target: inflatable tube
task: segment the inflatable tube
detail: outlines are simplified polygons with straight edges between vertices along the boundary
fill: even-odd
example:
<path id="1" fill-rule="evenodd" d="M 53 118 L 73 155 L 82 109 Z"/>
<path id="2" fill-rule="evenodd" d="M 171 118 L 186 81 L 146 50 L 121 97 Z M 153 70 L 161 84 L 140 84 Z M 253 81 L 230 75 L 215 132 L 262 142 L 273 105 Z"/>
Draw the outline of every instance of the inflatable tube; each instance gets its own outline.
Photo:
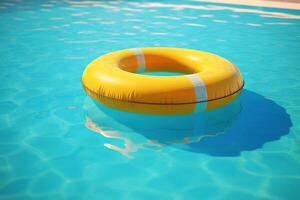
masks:
<path id="1" fill-rule="evenodd" d="M 188 49 L 174 48 L 141 48 L 139 49 L 127 49 L 110 53 L 102 56 L 96 59 L 88 65 L 83 74 L 82 79 L 83 86 L 88 95 L 100 102 L 104 102 L 120 109 L 127 109 L 128 103 L 145 104 L 138 106 L 140 111 L 144 107 L 154 107 L 148 105 L 182 105 L 185 114 L 196 109 L 207 111 L 226 104 L 232 101 L 239 93 L 243 87 L 243 79 L 237 67 L 225 59 L 210 53 Z M 186 75 L 172 76 L 157 76 L 137 74 L 143 72 L 154 72 L 157 71 L 164 71 L 184 73 Z M 107 103 L 109 98 L 114 102 L 122 102 L 120 103 Z M 200 107 L 194 103 L 201 103 Z"/>

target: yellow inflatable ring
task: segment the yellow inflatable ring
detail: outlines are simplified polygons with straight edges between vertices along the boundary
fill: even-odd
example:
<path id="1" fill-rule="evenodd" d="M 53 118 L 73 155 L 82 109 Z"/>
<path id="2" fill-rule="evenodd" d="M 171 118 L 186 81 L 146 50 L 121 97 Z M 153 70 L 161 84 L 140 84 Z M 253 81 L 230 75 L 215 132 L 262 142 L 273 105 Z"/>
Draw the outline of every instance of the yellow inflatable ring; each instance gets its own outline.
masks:
<path id="1" fill-rule="evenodd" d="M 243 87 L 243 79 L 237 67 L 226 59 L 210 53 L 188 49 L 178 48 L 137 48 L 135 49 L 126 49 L 106 54 L 96 59 L 88 65 L 83 74 L 82 79 L 82 84 L 88 95 L 101 102 L 107 102 L 111 100 L 119 103 L 107 103 L 114 107 L 128 107 L 130 103 L 138 104 L 142 111 L 144 106 L 139 104 L 164 105 L 179 105 L 199 103 L 206 104 L 200 108 L 203 110 L 210 110 L 230 102 L 237 96 Z M 140 72 L 153 72 L 156 71 L 163 71 L 184 73 L 186 75 L 172 76 L 157 76 L 138 74 Z M 197 107 L 189 105 L 189 107 Z"/>

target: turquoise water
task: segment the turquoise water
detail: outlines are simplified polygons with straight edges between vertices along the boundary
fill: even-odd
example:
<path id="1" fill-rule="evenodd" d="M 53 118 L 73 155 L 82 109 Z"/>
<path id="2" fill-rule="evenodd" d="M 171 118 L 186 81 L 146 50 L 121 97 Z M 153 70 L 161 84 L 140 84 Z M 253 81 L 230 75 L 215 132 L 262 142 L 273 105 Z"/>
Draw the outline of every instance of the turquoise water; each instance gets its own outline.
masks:
<path id="1" fill-rule="evenodd" d="M 0 187 L 0 199 L 174 199 L 212 199 L 219 200 L 236 199 L 243 200 L 256 199 L 283 200 L 300 198 L 300 119 L 300 66 L 299 62 L 300 44 L 300 11 L 203 3 L 185 0 L 180 2 L 168 0 L 154 2 L 142 1 L 41 1 L 9 0 L 0 2 Z M 83 91 L 80 80 L 83 70 L 90 61 L 102 54 L 116 50 L 144 46 L 169 46 L 190 48 L 212 52 L 230 60 L 239 67 L 246 81 L 245 90 L 235 102 L 223 108 L 207 113 L 195 113 L 191 115 L 166 117 L 126 113 L 95 104 Z"/>

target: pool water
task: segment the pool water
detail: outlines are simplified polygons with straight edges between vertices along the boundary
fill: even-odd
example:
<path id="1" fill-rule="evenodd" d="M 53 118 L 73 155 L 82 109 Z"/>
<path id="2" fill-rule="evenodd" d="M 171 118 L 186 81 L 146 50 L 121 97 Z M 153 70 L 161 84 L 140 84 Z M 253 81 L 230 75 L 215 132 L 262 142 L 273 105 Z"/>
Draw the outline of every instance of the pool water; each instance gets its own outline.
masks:
<path id="1" fill-rule="evenodd" d="M 220 4 L 209 4 L 191 0 L 175 1 L 168 0 L 152 2 L 148 1 L 64 1 L 2 0 L 0 4 L 0 190 L 0 199 L 178 199 L 205 199 L 226 200 L 231 199 L 248 200 L 252 199 L 283 200 L 300 198 L 300 106 L 300 62 L 300 11 Z M 121 49 L 148 46 L 168 46 L 189 48 L 212 52 L 228 59 L 239 67 L 246 83 L 244 91 L 236 101 L 222 108 L 206 113 L 194 113 L 190 115 L 168 116 L 143 115 L 118 111 L 93 102 L 83 91 L 80 80 L 83 71 L 88 63 L 102 54 Z"/>

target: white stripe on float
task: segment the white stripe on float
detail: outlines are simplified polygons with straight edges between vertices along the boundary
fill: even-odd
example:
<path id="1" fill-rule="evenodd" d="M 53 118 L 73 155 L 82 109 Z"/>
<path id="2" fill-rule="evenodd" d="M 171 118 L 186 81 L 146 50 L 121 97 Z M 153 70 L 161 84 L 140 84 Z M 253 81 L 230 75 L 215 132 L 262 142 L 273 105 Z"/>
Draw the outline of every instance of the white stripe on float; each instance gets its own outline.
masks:
<path id="1" fill-rule="evenodd" d="M 205 85 L 203 81 L 199 76 L 200 75 L 195 74 L 191 74 L 189 75 L 185 75 L 192 83 L 194 87 L 194 90 L 196 94 L 196 102 L 200 102 L 202 103 L 197 103 L 196 106 L 195 112 L 201 112 L 206 110 L 207 100 L 207 93 Z"/>
<path id="2" fill-rule="evenodd" d="M 141 49 L 139 48 L 136 48 L 132 49 L 132 50 L 136 57 L 137 61 L 138 67 L 136 72 L 138 73 L 146 71 L 145 70 L 145 60 L 144 55 Z"/>

